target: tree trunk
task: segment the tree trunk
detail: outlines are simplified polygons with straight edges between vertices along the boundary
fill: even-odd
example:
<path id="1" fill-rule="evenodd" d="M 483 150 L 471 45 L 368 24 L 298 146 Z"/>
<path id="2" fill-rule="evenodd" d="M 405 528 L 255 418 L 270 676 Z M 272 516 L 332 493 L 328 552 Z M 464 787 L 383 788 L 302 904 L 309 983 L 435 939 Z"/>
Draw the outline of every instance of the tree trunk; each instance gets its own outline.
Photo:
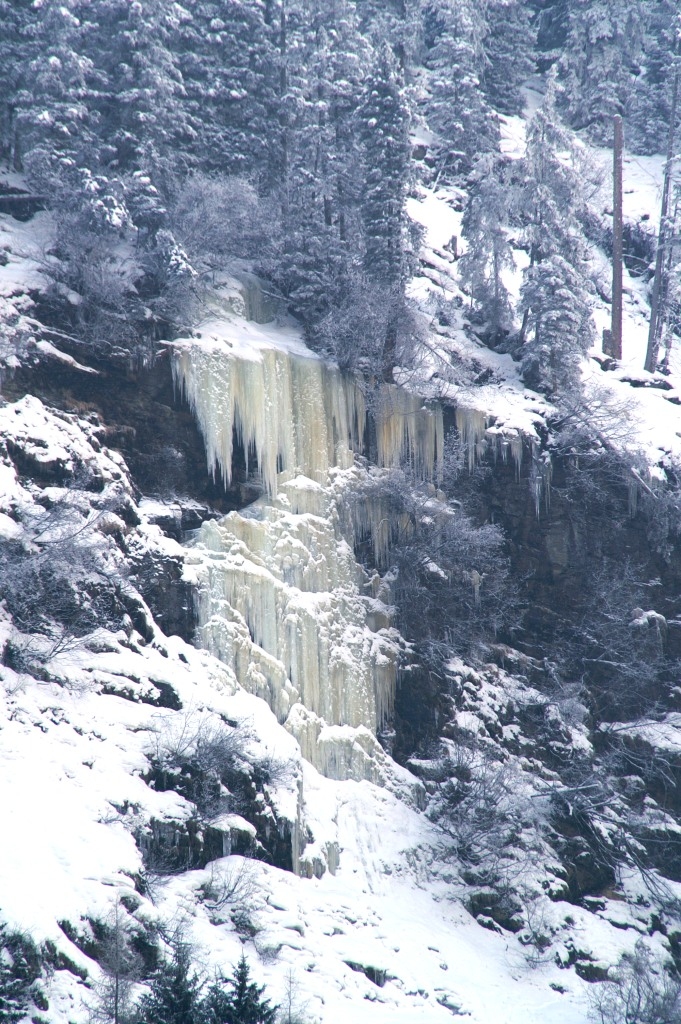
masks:
<path id="1" fill-rule="evenodd" d="M 674 74 L 667 153 L 662 200 L 651 308 L 651 316 L 645 364 L 645 370 L 652 373 L 656 370 L 661 336 L 665 315 L 665 311 L 662 293 L 663 274 L 667 241 L 672 172 L 674 157 L 674 152 L 680 71 L 677 64 Z"/>
<path id="2" fill-rule="evenodd" d="M 607 353 L 619 360 L 622 358 L 622 310 L 623 288 L 623 199 L 622 195 L 623 185 L 623 126 L 622 117 L 618 115 L 614 117 L 614 132 L 613 181 L 614 185 L 613 208 L 613 269 L 612 292 L 611 352 Z"/>

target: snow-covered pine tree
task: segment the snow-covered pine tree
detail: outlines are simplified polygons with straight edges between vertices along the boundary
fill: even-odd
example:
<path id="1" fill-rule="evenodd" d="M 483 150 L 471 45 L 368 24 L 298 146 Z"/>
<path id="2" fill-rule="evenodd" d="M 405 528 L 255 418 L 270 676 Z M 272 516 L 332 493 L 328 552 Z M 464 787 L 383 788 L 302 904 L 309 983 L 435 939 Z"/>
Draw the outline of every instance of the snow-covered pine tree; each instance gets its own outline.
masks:
<path id="1" fill-rule="evenodd" d="M 110 167 L 119 173 L 143 170 L 166 197 L 172 192 L 175 180 L 196 163 L 190 146 L 198 137 L 185 102 L 185 90 L 179 63 L 177 40 L 183 20 L 191 15 L 178 5 L 168 5 L 162 0 L 147 0 L 143 3 L 129 3 L 125 0 L 100 0 L 89 48 L 97 53 L 97 66 L 105 71 L 109 84 L 108 96 L 101 109 L 101 134 L 112 145 Z"/>
<path id="2" fill-rule="evenodd" d="M 16 1024 L 25 1017 L 30 1003 L 29 987 L 40 975 L 39 963 L 35 948 L 31 942 L 23 935 L 10 932 L 6 925 L 0 922 L 0 1024 Z"/>
<path id="3" fill-rule="evenodd" d="M 560 123 L 555 107 L 555 83 L 550 79 L 544 101 L 527 126 L 526 153 L 523 163 L 524 181 L 519 200 L 519 209 L 524 221 L 523 233 L 530 256 L 529 268 L 525 271 L 519 306 L 522 322 L 520 337 L 523 374 L 528 383 L 549 391 L 575 382 L 579 360 L 594 338 L 588 302 L 591 285 L 587 270 L 587 248 L 579 218 L 585 206 L 584 181 L 587 176 L 582 157 L 569 134 Z"/>
<path id="4" fill-rule="evenodd" d="M 536 33 L 536 40 L 538 63 L 541 70 L 545 70 L 558 58 L 564 46 L 568 30 L 568 8 L 570 0 L 525 0 L 524 4 L 531 12 L 533 27 Z"/>
<path id="5" fill-rule="evenodd" d="M 219 1024 L 274 1024 L 277 1017 L 278 1007 L 272 1006 L 269 1000 L 264 997 L 265 988 L 251 981 L 250 969 L 244 953 L 235 968 L 232 977 L 228 980 L 229 990 L 225 1002 L 227 1016 Z M 218 1024 L 216 1020 L 210 1024 Z"/>
<path id="6" fill-rule="evenodd" d="M 85 28 L 76 0 L 64 4 L 49 0 L 32 11 L 32 24 L 25 29 L 32 39 L 33 58 L 25 70 L 16 99 L 15 121 L 16 143 L 22 165 L 45 186 L 54 168 L 60 163 L 79 168 L 97 166 L 99 155 L 98 119 L 93 100 L 100 87 L 93 60 L 85 51 Z"/>
<path id="7" fill-rule="evenodd" d="M 678 57 L 679 19 L 681 12 L 680 0 L 659 0 L 647 6 L 645 10 L 646 20 L 641 61 L 641 70 L 627 98 L 625 109 L 627 144 L 632 151 L 648 154 L 664 152 L 667 146 L 675 61 Z"/>
<path id="8" fill-rule="evenodd" d="M 361 140 L 363 144 L 364 180 L 361 203 L 361 212 L 364 229 L 364 273 L 370 288 L 378 288 L 383 295 L 386 309 L 392 311 L 387 319 L 379 363 L 372 369 L 386 381 L 391 381 L 398 347 L 399 321 L 404 312 L 404 290 L 409 271 L 409 235 L 406 203 L 410 172 L 411 148 L 409 134 L 411 113 L 401 71 L 391 50 L 385 43 L 376 53 L 365 84 L 365 99 L 359 111 Z"/>
<path id="9" fill-rule="evenodd" d="M 563 86 L 562 101 L 569 123 L 577 130 L 586 129 L 592 138 L 600 142 L 609 142 L 612 137 L 612 116 L 623 113 L 626 98 L 633 92 L 640 67 L 645 21 L 644 0 L 568 0 L 568 32 L 563 54 L 559 63 Z"/>
<path id="10" fill-rule="evenodd" d="M 556 108 L 556 93 L 555 80 L 550 78 L 542 105 L 535 111 L 526 128 L 526 152 L 521 167 L 523 174 L 519 207 L 524 226 L 523 232 L 532 265 L 557 251 L 567 257 L 573 254 L 583 259 L 584 238 L 579 219 L 585 204 L 584 193 L 586 172 L 584 155 L 560 121 Z"/>
<path id="11" fill-rule="evenodd" d="M 365 236 L 365 271 L 369 277 L 390 288 L 402 289 L 408 272 L 406 199 L 410 173 L 410 109 L 400 69 L 389 47 L 384 44 L 376 53 L 365 84 L 365 97 L 359 112 L 360 132 L 364 157 L 364 184 L 361 202 L 361 211 Z"/>
<path id="12" fill-rule="evenodd" d="M 504 167 L 499 161 L 491 164 L 482 172 L 476 185 L 472 191 L 463 216 L 462 231 L 468 247 L 459 262 L 459 274 L 463 285 L 467 286 L 475 314 L 492 343 L 506 334 L 512 328 L 513 316 L 509 295 L 502 276 L 504 271 L 514 267 L 513 255 L 508 236 L 509 210 L 512 197 L 512 188 L 504 179 Z"/>
<path id="13" fill-rule="evenodd" d="M 482 76 L 482 85 L 492 107 L 501 113 L 511 115 L 522 113 L 524 104 L 520 88 L 534 70 L 535 32 L 531 22 L 531 12 L 522 0 L 489 0 L 486 16 L 488 32 L 483 42 L 485 57 L 485 63 Z"/>
<path id="14" fill-rule="evenodd" d="M 317 0 L 287 0 L 285 11 L 285 40 L 281 56 L 283 70 L 279 122 L 281 126 L 283 159 L 280 191 L 282 210 L 283 251 L 273 267 L 273 273 L 294 311 L 310 330 L 333 303 L 342 275 L 342 243 L 340 237 L 336 171 L 340 173 L 345 148 L 353 146 L 353 135 L 331 123 L 332 97 L 339 68 L 335 66 L 332 51 L 339 38 L 333 20 L 338 4 L 323 12 Z M 341 59 L 340 74 L 345 70 Z M 352 95 L 352 85 L 346 84 Z"/>
<path id="15" fill-rule="evenodd" d="M 2 28 L 0 35 L 0 159 L 6 160 L 11 168 L 20 169 L 20 152 L 17 119 L 17 97 L 30 64 L 34 58 L 36 42 L 30 30 L 35 16 L 31 0 L 0 0 L 0 24 Z"/>
<path id="16" fill-rule="evenodd" d="M 246 175 L 266 187 L 270 184 L 269 147 L 271 136 L 270 116 L 276 116 L 277 72 L 276 29 L 266 21 L 266 6 L 259 0 L 197 0 L 186 8 L 190 15 L 178 24 L 178 62 L 186 94 L 185 107 L 197 133 L 196 150 L 199 168 L 204 171 L 232 175 Z"/>
<path id="17" fill-rule="evenodd" d="M 192 948 L 178 936 L 171 944 L 171 956 L 162 962 L 152 980 L 149 992 L 142 996 L 138 1004 L 136 1016 L 140 1024 L 202 1024 L 202 983 L 195 971 L 192 962 Z"/>
<path id="18" fill-rule="evenodd" d="M 425 63 L 429 71 L 427 86 L 426 114 L 429 125 L 438 133 L 442 142 L 444 163 L 449 174 L 465 174 L 479 155 L 497 150 L 498 144 L 498 125 L 486 101 L 481 82 L 485 67 L 484 40 L 487 34 L 487 3 L 480 4 L 472 0 L 427 0 L 423 10 L 426 52 Z"/>
<path id="19" fill-rule="evenodd" d="M 521 291 L 521 306 L 527 313 L 521 366 L 523 378 L 530 387 L 549 393 L 572 388 L 578 380 L 580 362 L 595 340 L 595 333 L 584 275 L 560 254 L 554 253 L 528 270 Z"/>

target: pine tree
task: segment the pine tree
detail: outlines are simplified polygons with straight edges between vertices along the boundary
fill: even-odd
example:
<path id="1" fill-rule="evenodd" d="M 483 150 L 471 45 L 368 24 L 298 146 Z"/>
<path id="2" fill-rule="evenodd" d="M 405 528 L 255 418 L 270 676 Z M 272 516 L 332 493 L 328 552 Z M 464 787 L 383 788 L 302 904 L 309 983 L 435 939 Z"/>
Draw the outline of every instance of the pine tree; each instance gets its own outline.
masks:
<path id="1" fill-rule="evenodd" d="M 5 925 L 0 923 L 0 1024 L 17 1024 L 26 1014 L 30 1002 L 29 987 L 40 975 L 40 969 L 35 947 L 24 935 L 10 932 Z"/>
<path id="2" fill-rule="evenodd" d="M 209 1024 L 275 1024 L 278 1007 L 272 1005 L 263 995 L 265 989 L 250 980 L 250 968 L 243 952 L 231 978 L 228 981 L 229 991 L 223 1004 L 215 992 L 213 1006 L 226 1008 L 227 1016 L 220 1020 L 213 1018 Z"/>
<path id="3" fill-rule="evenodd" d="M 564 103 L 569 123 L 577 130 L 586 129 L 592 138 L 601 142 L 610 142 L 612 135 L 612 116 L 623 113 L 626 98 L 633 92 L 640 67 L 645 20 L 643 0 L 570 0 L 568 10 L 568 34 L 560 65 Z"/>
<path id="4" fill-rule="evenodd" d="M 99 137 L 97 131 L 97 114 L 91 98 L 97 90 L 97 76 L 93 61 L 85 51 L 85 27 L 76 0 L 64 4 L 48 0 L 33 15 L 33 23 L 27 31 L 32 40 L 33 57 L 25 71 L 16 99 L 15 128 L 17 139 L 17 153 L 22 165 L 45 186 L 52 172 L 58 172 L 59 165 L 79 168 L 96 166 L 99 158 Z"/>
<path id="5" fill-rule="evenodd" d="M 139 1003 L 137 1012 L 139 1024 L 201 1024 L 202 1017 L 201 998 L 203 984 L 193 967 L 191 947 L 180 936 L 171 943 L 171 956 L 161 964 L 151 983 L 150 992 L 144 995 Z"/>
<path id="6" fill-rule="evenodd" d="M 390 49 L 384 45 L 377 54 L 366 81 L 364 102 L 360 110 L 360 134 L 364 150 L 364 184 L 361 207 L 365 236 L 365 271 L 369 277 L 391 288 L 402 289 L 407 275 L 407 227 L 406 202 L 410 168 L 410 144 L 409 137 L 410 113 L 399 68 Z"/>
<path id="7" fill-rule="evenodd" d="M 30 30 L 34 16 L 32 0 L 0 0 L 0 24 L 2 28 L 0 35 L 0 159 L 7 160 L 11 168 L 18 169 L 20 165 L 20 152 L 17 120 L 18 106 L 18 94 L 24 83 L 29 65 L 35 57 L 36 43 Z"/>
<path id="8" fill-rule="evenodd" d="M 531 23 L 531 13 L 521 0 L 490 0 L 486 15 L 488 31 L 483 43 L 485 62 L 482 78 L 482 85 L 492 107 L 501 113 L 508 115 L 522 114 L 524 104 L 520 88 L 534 70 L 535 33 Z"/>
<path id="9" fill-rule="evenodd" d="M 266 21 L 267 10 L 264 3 L 240 0 L 198 0 L 187 8 L 188 16 L 177 27 L 178 66 L 181 73 L 186 97 L 184 104 L 197 135 L 195 146 L 200 170 L 223 174 L 248 176 L 266 187 L 270 184 L 269 147 L 272 126 L 268 119 L 275 114 L 277 79 L 276 29 Z"/>
<path id="10" fill-rule="evenodd" d="M 467 286 L 476 315 L 484 323 L 492 341 L 501 337 L 511 329 L 513 317 L 509 295 L 503 280 L 503 272 L 514 268 L 513 252 L 508 237 L 509 210 L 512 186 L 503 180 L 503 168 L 498 164 L 491 166 L 472 191 L 462 220 L 462 232 L 468 247 L 459 262 L 459 272 L 462 283 Z"/>
<path id="11" fill-rule="evenodd" d="M 581 151 L 577 149 L 571 136 L 561 123 L 556 110 L 555 81 L 550 79 L 544 100 L 527 125 L 526 134 L 526 152 L 522 167 L 524 177 L 519 204 L 524 221 L 524 238 L 530 253 L 531 265 L 558 251 L 565 256 L 571 255 L 581 260 L 585 258 L 583 234 L 579 219 L 584 207 L 584 179 L 586 171 Z"/>
<path id="12" fill-rule="evenodd" d="M 232 1019 L 230 998 L 225 990 L 224 982 L 217 976 L 209 986 L 202 1004 L 201 1020 L 203 1024 L 231 1024 Z"/>
<path id="13" fill-rule="evenodd" d="M 531 13 L 533 26 L 536 32 L 536 43 L 538 55 L 544 55 L 538 62 L 542 71 L 553 62 L 563 49 L 568 31 L 568 7 L 570 0 L 526 0 L 526 5 Z"/>
<path id="14" fill-rule="evenodd" d="M 310 0 L 288 8 L 288 45 L 292 49 L 287 63 L 286 128 L 287 167 L 284 183 L 283 221 L 284 251 L 275 274 L 295 313 L 302 318 L 309 331 L 341 299 L 350 263 L 361 252 L 362 232 L 358 210 L 361 187 L 361 151 L 355 111 L 361 102 L 364 68 L 369 49 L 361 41 L 353 12 L 346 0 L 334 0 L 331 4 Z"/>
<path id="15" fill-rule="evenodd" d="M 559 254 L 555 253 L 535 265 L 527 272 L 521 292 L 521 305 L 527 312 L 525 341 L 522 352 L 522 376 L 529 386 L 550 393 L 571 388 L 578 379 L 580 361 L 596 339 L 584 276 Z"/>
<path id="16" fill-rule="evenodd" d="M 488 31 L 486 16 L 487 3 L 481 5 L 474 0 L 457 0 L 456 4 L 443 0 L 428 0 L 424 9 L 426 53 L 425 63 L 429 71 L 426 111 L 429 125 L 440 135 L 443 144 L 448 171 L 455 174 L 467 173 L 477 156 L 498 149 L 498 126 L 480 85 L 485 63 L 484 40 Z"/>
<path id="17" fill-rule="evenodd" d="M 118 172 L 145 171 L 165 196 L 171 192 L 176 178 L 194 165 L 195 160 L 190 147 L 198 136 L 185 102 L 185 89 L 179 65 L 178 38 L 182 18 L 190 16 L 178 5 L 168 5 L 162 0 L 147 0 L 143 3 L 129 3 L 124 0 L 100 0 L 89 46 L 107 80 L 107 91 L 100 103 L 101 132 L 110 144 L 110 166 Z"/>
<path id="18" fill-rule="evenodd" d="M 523 375 L 528 384 L 550 391 L 577 383 L 579 361 L 593 340 L 593 328 L 587 298 L 591 288 L 587 270 L 588 252 L 580 222 L 584 206 L 583 181 L 585 170 L 581 165 L 579 154 L 556 114 L 554 84 L 550 81 L 544 101 L 527 126 L 526 153 L 523 165 L 525 177 L 518 206 L 525 220 L 524 235 L 530 255 L 530 264 L 525 272 L 519 307 L 522 318 L 520 337 Z"/>
<path id="19" fill-rule="evenodd" d="M 624 113 L 626 124 L 627 146 L 633 151 L 647 154 L 664 152 L 668 137 L 675 58 L 681 10 L 678 0 L 657 0 L 656 4 L 648 5 L 645 9 L 646 20 L 641 60 L 641 71 L 627 97 Z"/>

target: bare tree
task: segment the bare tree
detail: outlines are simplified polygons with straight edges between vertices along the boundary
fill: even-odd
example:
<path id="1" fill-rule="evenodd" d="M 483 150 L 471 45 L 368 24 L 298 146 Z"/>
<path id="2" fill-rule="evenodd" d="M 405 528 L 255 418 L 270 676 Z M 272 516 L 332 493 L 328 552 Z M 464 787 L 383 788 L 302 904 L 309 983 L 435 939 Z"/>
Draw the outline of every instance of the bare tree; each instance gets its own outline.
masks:
<path id="1" fill-rule="evenodd" d="M 133 997 L 135 985 L 140 979 L 142 974 L 142 965 L 140 959 L 131 947 L 132 936 L 125 911 L 118 899 L 108 920 L 104 925 L 105 937 L 103 942 L 100 962 L 103 978 L 94 988 L 94 998 L 89 1007 L 91 1024 L 128 1024 L 133 1018 L 134 1002 Z"/>

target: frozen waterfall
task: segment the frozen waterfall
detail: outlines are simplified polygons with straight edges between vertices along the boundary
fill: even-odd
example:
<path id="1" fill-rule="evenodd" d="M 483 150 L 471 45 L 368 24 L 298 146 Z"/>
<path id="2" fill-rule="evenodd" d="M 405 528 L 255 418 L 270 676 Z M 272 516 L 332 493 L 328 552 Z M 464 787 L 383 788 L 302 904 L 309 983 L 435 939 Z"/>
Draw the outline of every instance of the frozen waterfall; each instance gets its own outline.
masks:
<path id="1" fill-rule="evenodd" d="M 399 637 L 391 624 L 390 589 L 376 573 L 371 578 L 355 559 L 347 519 L 340 514 L 343 489 L 359 485 L 364 470 L 354 462 L 367 434 L 366 398 L 356 384 L 305 350 L 233 345 L 224 337 L 183 342 L 174 346 L 173 366 L 176 383 L 188 398 L 204 436 L 209 470 L 231 480 L 234 438 L 262 476 L 265 495 L 248 508 L 204 524 L 187 558 L 197 586 L 200 635 L 203 645 L 232 667 L 244 688 L 266 700 L 280 721 L 297 737 L 306 758 L 329 777 L 381 780 L 386 758 L 375 736 L 390 719 L 394 698 Z M 378 464 L 391 467 L 407 460 L 424 480 L 435 477 L 443 449 L 442 409 L 426 407 L 420 397 L 384 384 L 371 404 Z"/>

